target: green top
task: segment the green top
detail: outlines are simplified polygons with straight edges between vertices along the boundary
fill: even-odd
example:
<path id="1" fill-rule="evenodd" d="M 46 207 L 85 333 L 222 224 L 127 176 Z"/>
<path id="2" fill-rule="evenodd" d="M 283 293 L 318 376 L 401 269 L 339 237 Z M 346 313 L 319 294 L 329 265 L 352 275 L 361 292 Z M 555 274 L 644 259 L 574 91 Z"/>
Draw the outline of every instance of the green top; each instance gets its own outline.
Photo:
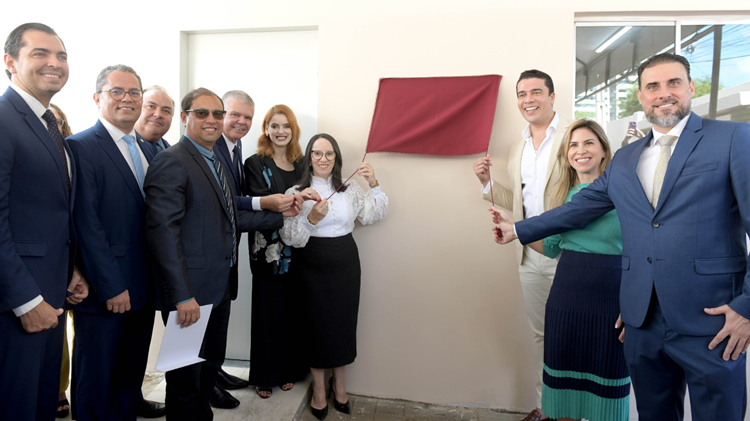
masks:
<path id="1" fill-rule="evenodd" d="M 550 258 L 555 258 L 564 250 L 589 253 L 616 255 L 622 255 L 622 231 L 616 211 L 612 210 L 594 221 L 582 229 L 572 230 L 545 238 L 543 242 L 544 248 L 544 255 Z M 567 197 L 566 202 L 570 201 L 574 194 L 586 187 L 591 183 L 584 183 L 572 188 Z"/>

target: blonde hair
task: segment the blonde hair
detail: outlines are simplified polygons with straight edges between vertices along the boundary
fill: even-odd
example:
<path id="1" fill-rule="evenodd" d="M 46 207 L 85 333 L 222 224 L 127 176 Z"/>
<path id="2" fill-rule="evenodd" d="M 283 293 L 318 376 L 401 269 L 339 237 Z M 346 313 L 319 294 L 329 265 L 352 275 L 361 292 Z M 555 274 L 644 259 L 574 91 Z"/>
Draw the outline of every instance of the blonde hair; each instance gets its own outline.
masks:
<path id="1" fill-rule="evenodd" d="M 596 135 L 603 149 L 605 154 L 599 166 L 599 173 L 601 174 L 609 163 L 612 157 L 611 148 L 605 132 L 601 126 L 594 121 L 585 119 L 580 119 L 571 124 L 566 131 L 557 153 L 557 160 L 561 175 L 557 184 L 557 188 L 552 198 L 552 207 L 556 207 L 562 205 L 565 201 L 571 189 L 579 184 L 577 171 L 571 166 L 567 156 L 570 145 L 570 140 L 574 131 L 581 129 L 589 129 Z"/>

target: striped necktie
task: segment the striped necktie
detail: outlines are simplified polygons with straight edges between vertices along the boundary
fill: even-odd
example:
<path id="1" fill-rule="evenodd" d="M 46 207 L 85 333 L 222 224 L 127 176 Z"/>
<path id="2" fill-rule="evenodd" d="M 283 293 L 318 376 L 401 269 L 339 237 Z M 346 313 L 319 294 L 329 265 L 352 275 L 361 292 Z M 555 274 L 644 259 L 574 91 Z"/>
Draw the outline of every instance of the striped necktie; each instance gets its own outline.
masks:
<path id="1" fill-rule="evenodd" d="M 672 153 L 671 149 L 671 145 L 677 140 L 677 136 L 667 135 L 661 137 L 658 141 L 661 148 L 661 151 L 655 172 L 653 185 L 653 189 L 651 201 L 652 206 L 655 208 L 658 202 L 664 178 L 670 158 Z"/>
<path id="2" fill-rule="evenodd" d="M 233 196 L 232 191 L 228 183 L 224 170 L 224 168 L 218 160 L 214 153 L 210 159 L 211 159 L 219 179 L 219 183 L 222 189 L 226 207 L 230 218 L 232 229 L 233 248 L 232 257 L 232 265 L 236 264 L 237 260 L 237 238 L 234 211 Z"/>

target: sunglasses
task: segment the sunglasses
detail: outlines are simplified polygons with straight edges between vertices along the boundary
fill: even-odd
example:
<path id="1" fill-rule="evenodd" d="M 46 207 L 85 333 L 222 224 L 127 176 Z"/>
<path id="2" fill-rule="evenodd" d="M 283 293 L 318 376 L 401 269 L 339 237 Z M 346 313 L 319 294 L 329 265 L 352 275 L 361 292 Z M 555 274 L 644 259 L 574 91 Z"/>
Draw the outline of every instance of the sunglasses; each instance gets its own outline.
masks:
<path id="1" fill-rule="evenodd" d="M 184 112 L 188 113 L 193 112 L 196 118 L 203 120 L 208 118 L 209 113 L 213 115 L 214 119 L 218 120 L 222 120 L 227 112 L 223 110 L 211 110 L 200 108 L 202 109 L 197 109 L 185 110 Z"/>

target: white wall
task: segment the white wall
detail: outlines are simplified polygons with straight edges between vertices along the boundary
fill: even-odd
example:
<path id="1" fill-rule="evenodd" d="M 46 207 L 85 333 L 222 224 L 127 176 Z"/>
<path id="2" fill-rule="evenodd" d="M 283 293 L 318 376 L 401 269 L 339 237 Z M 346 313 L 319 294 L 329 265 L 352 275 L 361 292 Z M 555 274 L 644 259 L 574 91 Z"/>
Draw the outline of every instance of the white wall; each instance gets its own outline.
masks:
<path id="1" fill-rule="evenodd" d="M 394 76 L 446 76 L 497 73 L 503 75 L 490 153 L 496 157 L 495 174 L 503 182 L 503 161 L 524 125 L 515 105 L 514 84 L 519 72 L 529 68 L 545 69 L 555 80 L 557 95 L 555 107 L 565 122 L 571 118 L 574 74 L 574 13 L 624 9 L 646 11 L 664 8 L 664 4 L 641 0 L 600 5 L 582 0 L 564 2 L 545 0 L 529 3 L 474 0 L 387 0 L 365 4 L 345 0 L 227 1 L 186 1 L 167 5 L 160 2 L 137 0 L 126 3 L 76 2 L 66 3 L 43 1 L 4 11 L 0 19 L 0 35 L 21 23 L 34 19 L 51 25 L 62 35 L 70 54 L 71 80 L 55 101 L 67 111 L 76 130 L 92 125 L 97 114 L 91 97 L 96 73 L 106 65 L 122 62 L 133 66 L 142 76 L 145 84 L 160 83 L 173 93 L 182 92 L 186 72 L 181 67 L 181 32 L 291 27 L 319 27 L 319 130 L 333 134 L 342 143 L 345 173 L 351 172 L 364 152 L 379 78 Z M 471 170 L 472 157 L 445 158 L 373 153 L 368 158 L 392 204 L 387 219 L 375 225 L 354 230 L 362 258 L 363 278 L 358 360 L 348 369 L 348 388 L 352 393 L 430 402 L 526 409 L 534 407 L 534 372 L 531 359 L 531 338 L 519 286 L 513 248 L 497 246 L 492 240 L 486 202 L 480 200 L 479 185 Z M 740 10 L 746 2 L 684 0 L 679 6 L 687 10 Z M 217 66 L 233 62 L 231 57 L 216 57 Z M 179 132 L 174 128 L 168 136 L 175 140 Z"/>

